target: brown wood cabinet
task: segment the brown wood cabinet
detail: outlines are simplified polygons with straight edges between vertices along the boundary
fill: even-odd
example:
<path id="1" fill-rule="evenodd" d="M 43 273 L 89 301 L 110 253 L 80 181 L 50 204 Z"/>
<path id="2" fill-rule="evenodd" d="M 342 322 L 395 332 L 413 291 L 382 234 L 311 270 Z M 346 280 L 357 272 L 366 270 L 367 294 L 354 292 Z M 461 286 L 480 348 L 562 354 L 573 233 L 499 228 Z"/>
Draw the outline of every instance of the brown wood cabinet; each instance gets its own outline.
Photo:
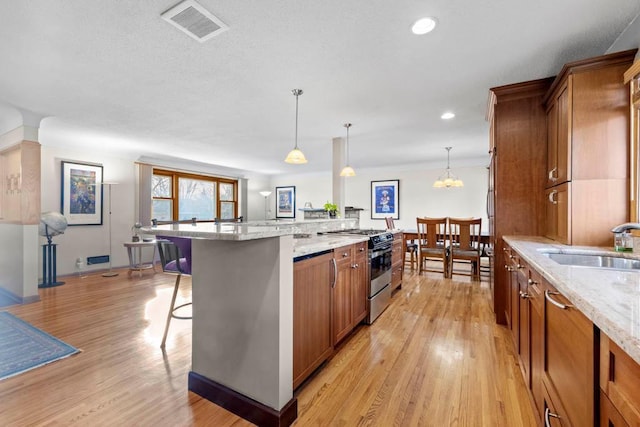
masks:
<path id="1" fill-rule="evenodd" d="M 334 250 L 336 279 L 332 289 L 332 302 L 333 312 L 332 316 L 333 326 L 333 345 L 337 344 L 350 334 L 355 326 L 367 317 L 367 281 L 369 281 L 367 263 L 367 242 L 362 242 L 355 244 L 341 247 Z"/>
<path id="2" fill-rule="evenodd" d="M 629 100 L 628 89 L 622 80 L 624 72 L 632 64 L 636 49 L 565 64 L 545 98 L 547 109 L 547 169 L 546 192 L 547 214 L 545 236 L 565 244 L 577 245 L 610 246 L 612 242 L 611 228 L 628 220 L 629 140 Z"/>
<path id="3" fill-rule="evenodd" d="M 576 309 L 544 279 L 540 273 L 526 263 L 506 242 L 504 252 L 510 262 L 507 266 L 511 274 L 511 297 L 507 317 L 518 356 L 523 377 L 532 397 L 532 402 L 540 420 L 554 426 L 594 426 L 596 413 L 595 408 L 596 397 L 594 393 L 596 365 L 594 354 L 595 333 L 593 325 L 581 312 Z"/>
<path id="4" fill-rule="evenodd" d="M 403 233 L 399 232 L 394 234 L 394 238 L 392 246 L 392 270 L 391 287 L 392 291 L 400 287 L 402 283 L 404 267 L 404 260 L 405 251 L 404 253 Z"/>
<path id="5" fill-rule="evenodd" d="M 353 260 L 352 279 L 353 288 L 352 303 L 352 308 L 354 320 L 354 327 L 367 317 L 367 294 L 368 286 L 367 246 L 367 242 L 356 243 L 353 254 L 354 258 Z"/>
<path id="6" fill-rule="evenodd" d="M 539 273 L 531 269 L 529 271 L 530 278 L 528 282 L 528 289 L 527 293 L 528 297 L 530 314 L 530 328 L 529 332 L 530 344 L 530 381 L 529 385 L 532 394 L 534 405 L 539 417 L 542 418 L 544 411 L 544 397 L 542 380 L 544 373 L 544 336 L 545 332 L 544 325 L 544 282 Z"/>
<path id="7" fill-rule="evenodd" d="M 544 346 L 544 374 L 543 379 L 546 389 L 550 392 L 553 405 L 559 412 L 555 412 L 563 421 L 562 425 L 581 426 L 590 426 L 596 424 L 595 398 L 595 377 L 596 367 L 594 357 L 594 328 L 592 323 L 549 283 L 545 283 L 545 299 L 544 303 L 545 323 Z"/>
<path id="8" fill-rule="evenodd" d="M 547 177 L 545 173 L 547 160 L 546 153 L 547 136 L 546 113 L 543 102 L 543 98 L 552 83 L 552 78 L 527 82 L 492 88 L 489 93 L 488 118 L 490 125 L 490 155 L 489 186 L 487 206 L 490 237 L 489 252 L 496 258 L 489 261 L 494 267 L 491 275 L 494 312 L 498 323 L 506 324 L 505 310 L 509 300 L 509 273 L 503 266 L 507 264 L 503 250 L 502 235 L 544 235 L 545 204 L 543 191 Z"/>
<path id="9" fill-rule="evenodd" d="M 300 261 L 294 263 L 294 283 L 293 296 L 294 300 L 293 325 L 293 388 L 297 388 L 310 374 L 332 354 L 333 350 L 331 327 L 331 292 L 332 276 L 331 265 L 333 257 L 332 252 Z"/>
<path id="10" fill-rule="evenodd" d="M 332 344 L 335 345 L 348 335 L 352 330 L 354 325 L 352 297 L 353 293 L 352 288 L 353 245 L 350 245 L 334 249 L 335 273 L 335 280 L 332 288 L 333 320 L 332 324 L 333 334 Z"/>
<path id="11" fill-rule="evenodd" d="M 601 332 L 600 337 L 600 389 L 605 398 L 600 400 L 601 426 L 622 426 L 627 425 L 636 426 L 640 425 L 640 366 L 605 334 Z"/>

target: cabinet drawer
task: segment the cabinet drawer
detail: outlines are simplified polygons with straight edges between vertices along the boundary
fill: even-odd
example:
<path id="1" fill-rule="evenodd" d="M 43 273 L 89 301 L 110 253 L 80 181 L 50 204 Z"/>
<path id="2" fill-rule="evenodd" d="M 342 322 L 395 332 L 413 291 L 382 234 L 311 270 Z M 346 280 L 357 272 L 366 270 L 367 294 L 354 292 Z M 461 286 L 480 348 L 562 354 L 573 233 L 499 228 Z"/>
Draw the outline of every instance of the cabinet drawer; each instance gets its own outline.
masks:
<path id="1" fill-rule="evenodd" d="M 601 333 L 600 342 L 600 386 L 607 395 L 611 402 L 630 425 L 640 425 L 640 366 L 623 350 L 603 333 Z"/>
<path id="2" fill-rule="evenodd" d="M 548 288 L 545 292 L 545 331 L 545 379 L 550 387 L 557 395 L 561 404 L 566 410 L 566 415 L 573 426 L 589 426 L 595 424 L 595 396 L 594 386 L 595 382 L 594 331 L 592 323 L 562 295 L 547 283 Z"/>
<path id="3" fill-rule="evenodd" d="M 628 427 L 629 425 L 608 398 L 606 394 L 600 389 L 600 427 Z"/>

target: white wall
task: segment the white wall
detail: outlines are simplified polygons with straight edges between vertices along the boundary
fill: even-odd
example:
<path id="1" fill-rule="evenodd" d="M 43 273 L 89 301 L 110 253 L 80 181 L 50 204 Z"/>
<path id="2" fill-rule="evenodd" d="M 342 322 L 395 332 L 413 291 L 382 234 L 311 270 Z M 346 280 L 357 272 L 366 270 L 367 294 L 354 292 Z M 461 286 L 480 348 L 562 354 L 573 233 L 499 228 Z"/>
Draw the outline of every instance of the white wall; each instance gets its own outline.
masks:
<path id="1" fill-rule="evenodd" d="M 426 216 L 479 217 L 483 218 L 483 230 L 487 228 L 486 207 L 486 200 L 488 169 L 483 165 L 452 168 L 452 172 L 465 182 L 463 188 L 436 189 L 432 187 L 433 182 L 444 172 L 443 167 L 436 168 L 431 164 L 369 169 L 356 169 L 356 177 L 344 178 L 346 182 L 346 205 L 366 209 L 360 213 L 360 228 L 384 229 L 385 225 L 384 220 L 371 220 L 371 181 L 400 179 L 400 219 L 395 221 L 396 228 L 416 229 L 415 221 L 417 216 Z M 304 202 L 311 202 L 314 207 L 322 207 L 326 201 L 331 201 L 332 197 L 331 172 L 322 173 L 287 175 L 272 177 L 270 190 L 275 191 L 276 186 L 296 185 L 296 218 L 300 220 L 304 217 L 298 209 L 304 206 Z M 271 199 L 272 205 L 275 210 L 275 200 Z M 484 163 L 483 159 L 471 163 Z"/>
<path id="2" fill-rule="evenodd" d="M 111 217 L 112 237 L 112 263 L 114 267 L 128 266 L 128 258 L 123 243 L 131 240 L 131 228 L 134 224 L 135 200 L 135 170 L 133 160 L 114 157 L 92 151 L 85 151 L 74 149 L 54 148 L 43 144 L 41 154 L 41 172 L 42 194 L 41 207 L 42 211 L 60 211 L 61 197 L 61 161 L 73 161 L 81 163 L 99 163 L 103 165 L 103 177 L 105 181 L 117 182 L 117 185 L 112 185 L 112 213 Z M 58 275 L 65 275 L 77 272 L 76 259 L 81 257 L 85 265 L 85 271 L 108 268 L 108 264 L 99 264 L 86 267 L 86 258 L 90 256 L 109 255 L 109 194 L 108 187 L 105 185 L 103 197 L 103 225 L 84 225 L 68 226 L 64 234 L 55 237 L 53 242 L 57 244 Z M 41 243 L 45 243 L 45 239 L 41 237 Z"/>

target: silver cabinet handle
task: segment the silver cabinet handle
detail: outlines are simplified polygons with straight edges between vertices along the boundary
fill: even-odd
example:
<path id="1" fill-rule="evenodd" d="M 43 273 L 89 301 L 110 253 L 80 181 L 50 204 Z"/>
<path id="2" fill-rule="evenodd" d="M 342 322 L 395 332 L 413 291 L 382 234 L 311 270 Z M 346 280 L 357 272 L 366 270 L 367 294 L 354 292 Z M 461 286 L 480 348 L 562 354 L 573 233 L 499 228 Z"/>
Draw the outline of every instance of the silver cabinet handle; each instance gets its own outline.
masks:
<path id="1" fill-rule="evenodd" d="M 364 252 L 365 250 L 365 248 L 361 247 L 359 249 L 360 252 Z"/>
<path id="2" fill-rule="evenodd" d="M 552 292 L 548 290 L 545 290 L 545 299 L 557 307 L 564 310 L 564 309 L 568 309 L 573 307 L 573 306 L 565 304 L 560 303 L 552 298 L 551 295 L 559 295 L 559 293 L 557 292 Z"/>
<path id="3" fill-rule="evenodd" d="M 532 279 L 528 279 L 528 285 L 537 285 L 538 283 L 538 282 Z"/>
<path id="4" fill-rule="evenodd" d="M 558 178 L 557 177 L 557 167 L 555 167 L 549 171 L 548 174 L 548 179 L 555 182 Z"/>
<path id="5" fill-rule="evenodd" d="M 357 264 L 353 264 L 352 267 L 351 265 L 352 269 L 355 269 L 359 268 L 359 264 L 355 263 Z"/>
<path id="6" fill-rule="evenodd" d="M 331 259 L 333 268 L 333 274 L 331 288 L 335 288 L 335 287 L 337 280 L 337 264 L 335 258 L 334 258 Z"/>
<path id="7" fill-rule="evenodd" d="M 556 418 L 558 419 L 562 418 L 559 415 L 552 413 L 548 407 L 546 408 L 545 409 L 545 416 L 544 414 L 545 422 L 545 427 L 551 427 L 550 421 L 550 417 Z"/>
<path id="8" fill-rule="evenodd" d="M 520 291 L 519 294 L 520 298 L 525 299 L 529 298 L 531 296 L 528 293 Z"/>
<path id="9" fill-rule="evenodd" d="M 549 201 L 553 204 L 558 204 L 558 202 L 556 198 L 555 199 L 555 195 L 557 195 L 558 191 L 556 190 L 554 190 L 550 192 L 548 197 Z"/>
<path id="10" fill-rule="evenodd" d="M 349 256 L 349 254 L 350 253 L 346 252 L 342 254 L 343 258 L 345 258 Z"/>

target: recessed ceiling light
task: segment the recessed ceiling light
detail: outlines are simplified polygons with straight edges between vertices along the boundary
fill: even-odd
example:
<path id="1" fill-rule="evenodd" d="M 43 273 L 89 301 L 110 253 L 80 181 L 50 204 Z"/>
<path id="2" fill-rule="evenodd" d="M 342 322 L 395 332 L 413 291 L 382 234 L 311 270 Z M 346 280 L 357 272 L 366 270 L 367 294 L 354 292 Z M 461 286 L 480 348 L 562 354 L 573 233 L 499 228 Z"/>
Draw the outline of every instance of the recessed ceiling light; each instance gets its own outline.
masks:
<path id="1" fill-rule="evenodd" d="M 435 18 L 430 17 L 426 17 L 418 20 L 413 24 L 412 28 L 412 32 L 417 35 L 422 35 L 431 32 L 436 26 L 436 22 Z"/>
<path id="2" fill-rule="evenodd" d="M 455 117 L 455 114 L 451 112 L 446 112 L 441 115 L 441 119 L 447 120 L 451 119 Z"/>

